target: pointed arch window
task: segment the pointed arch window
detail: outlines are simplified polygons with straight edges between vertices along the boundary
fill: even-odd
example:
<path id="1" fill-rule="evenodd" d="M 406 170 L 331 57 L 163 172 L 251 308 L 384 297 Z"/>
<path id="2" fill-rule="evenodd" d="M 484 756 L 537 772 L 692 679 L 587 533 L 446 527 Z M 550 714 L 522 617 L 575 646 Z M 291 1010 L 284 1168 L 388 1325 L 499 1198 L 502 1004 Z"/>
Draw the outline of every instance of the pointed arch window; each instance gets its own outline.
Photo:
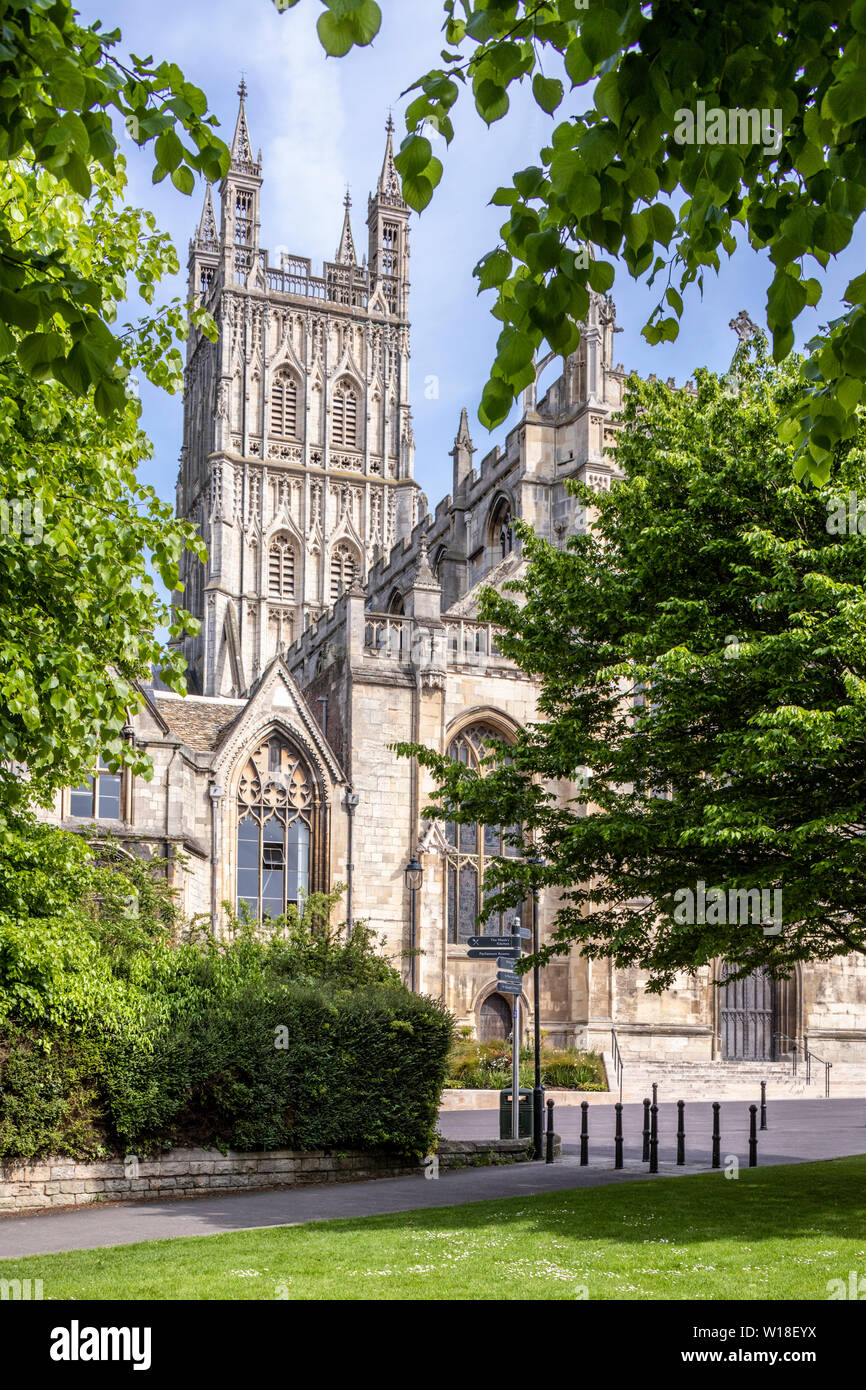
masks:
<path id="1" fill-rule="evenodd" d="M 358 567 L 356 557 L 352 549 L 346 543 L 342 543 L 337 546 L 332 555 L 330 569 L 330 592 L 331 600 L 335 601 L 342 593 L 350 587 L 356 575 Z"/>
<path id="2" fill-rule="evenodd" d="M 274 378 L 271 389 L 271 435 L 292 439 L 298 439 L 298 388 L 294 378 L 288 371 L 280 371 Z"/>
<path id="3" fill-rule="evenodd" d="M 520 826 L 507 827 L 449 822 L 445 826 L 447 874 L 447 907 L 448 941 L 453 944 L 465 944 L 470 936 L 477 934 L 476 918 L 482 913 L 485 898 L 494 896 L 484 892 L 484 876 L 492 860 L 500 857 L 520 858 Z M 464 730 L 453 740 L 448 749 L 448 757 L 478 771 L 493 739 L 502 742 L 504 736 L 490 724 L 478 723 Z M 503 934 L 521 914 L 517 909 L 489 914 L 482 928 L 482 934 Z"/>
<path id="4" fill-rule="evenodd" d="M 446 546 L 440 546 L 433 557 L 431 567 L 435 578 L 439 583 L 441 580 L 441 567 L 447 553 Z"/>
<path id="5" fill-rule="evenodd" d="M 307 768 L 297 751 L 287 739 L 275 734 L 260 745 L 250 756 L 245 766 L 238 791 L 237 872 L 237 910 L 241 914 L 245 909 L 254 920 L 279 917 L 291 906 L 302 907 L 303 900 L 310 890 L 310 871 L 313 840 L 313 783 Z"/>
<path id="6" fill-rule="evenodd" d="M 488 543 L 493 551 L 498 553 L 498 558 L 503 559 L 513 551 L 514 545 L 513 516 L 511 506 L 507 498 L 502 498 L 493 510 L 490 523 Z"/>
<path id="7" fill-rule="evenodd" d="M 250 244 L 251 234 L 252 193 L 238 189 L 236 193 L 235 204 L 235 243 L 246 246 Z"/>
<path id="8" fill-rule="evenodd" d="M 338 446 L 353 448 L 358 448 L 358 396 L 354 387 L 347 380 L 338 384 L 335 391 L 332 406 L 332 442 Z"/>
<path id="9" fill-rule="evenodd" d="M 269 596 L 286 600 L 295 600 L 295 572 L 296 556 L 294 544 L 288 535 L 281 533 L 272 539 L 269 551 L 269 565 L 268 576 Z"/>

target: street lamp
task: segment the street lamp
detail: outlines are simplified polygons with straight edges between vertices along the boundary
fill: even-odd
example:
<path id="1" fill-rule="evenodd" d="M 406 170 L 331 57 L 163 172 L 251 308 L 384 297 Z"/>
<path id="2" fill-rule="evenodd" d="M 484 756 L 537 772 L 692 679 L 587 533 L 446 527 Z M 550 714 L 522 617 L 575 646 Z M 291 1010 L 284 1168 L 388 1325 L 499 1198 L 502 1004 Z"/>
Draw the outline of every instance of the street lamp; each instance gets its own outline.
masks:
<path id="1" fill-rule="evenodd" d="M 416 897 L 421 885 L 423 877 L 423 868 L 414 852 L 404 872 L 405 883 L 410 895 L 411 911 L 410 924 L 410 989 L 414 994 L 416 981 L 415 968 L 416 924 Z"/>
<path id="2" fill-rule="evenodd" d="M 533 954 L 537 958 L 533 970 L 534 1015 L 534 1066 L 533 1119 L 535 1159 L 542 1160 L 543 1089 L 541 1083 L 540 1038 L 540 973 L 537 957 L 539 946 L 539 924 L 538 920 L 539 896 L 537 884 L 533 883 L 532 894 L 532 936 Z M 528 859 L 529 863 L 536 867 L 544 867 L 545 860 L 537 850 Z"/>

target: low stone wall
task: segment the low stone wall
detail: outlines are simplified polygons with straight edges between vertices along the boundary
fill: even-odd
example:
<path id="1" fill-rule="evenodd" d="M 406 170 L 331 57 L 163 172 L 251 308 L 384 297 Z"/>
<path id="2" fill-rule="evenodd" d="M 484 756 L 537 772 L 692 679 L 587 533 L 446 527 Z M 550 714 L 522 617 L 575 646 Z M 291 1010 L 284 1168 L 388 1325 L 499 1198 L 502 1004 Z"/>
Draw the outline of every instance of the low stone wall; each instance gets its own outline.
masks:
<path id="1" fill-rule="evenodd" d="M 440 1102 L 440 1112 L 488 1110 L 498 1111 L 500 1104 L 500 1090 L 491 1089 L 448 1088 L 443 1090 Z M 545 1100 L 553 1099 L 556 1106 L 579 1106 L 584 1099 L 592 1104 L 602 1103 L 606 1104 L 613 1103 L 618 1100 L 618 1095 L 608 1091 L 598 1092 L 545 1088 Z"/>
<path id="2" fill-rule="evenodd" d="M 276 1151 L 251 1154 L 200 1149 L 178 1149 L 153 1158 L 84 1163 L 62 1158 L 0 1163 L 0 1213 L 78 1207 L 100 1203 L 291 1187 L 314 1183 L 326 1183 L 425 1174 L 426 1164 L 383 1152 L 323 1151 L 306 1152 Z M 525 1140 L 441 1140 L 437 1149 L 439 1170 L 525 1161 L 532 1157 L 531 1145 Z"/>

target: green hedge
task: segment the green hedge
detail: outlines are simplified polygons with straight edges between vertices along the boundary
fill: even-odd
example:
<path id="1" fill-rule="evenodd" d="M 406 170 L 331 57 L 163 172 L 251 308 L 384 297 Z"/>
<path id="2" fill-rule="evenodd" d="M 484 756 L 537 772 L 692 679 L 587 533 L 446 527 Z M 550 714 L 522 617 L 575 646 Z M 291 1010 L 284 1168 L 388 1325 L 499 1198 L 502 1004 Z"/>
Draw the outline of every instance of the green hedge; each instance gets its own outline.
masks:
<path id="1" fill-rule="evenodd" d="M 184 1145 L 262 1149 L 381 1148 L 400 1154 L 425 1154 L 432 1146 L 453 1027 L 452 1017 L 439 1003 L 409 993 L 364 924 L 357 922 L 350 936 L 329 924 L 340 893 L 310 896 L 302 918 L 295 912 L 262 932 L 235 920 L 225 941 L 191 929 L 169 935 L 165 895 L 148 900 L 149 879 L 135 866 L 137 916 L 129 911 L 128 876 L 99 883 L 99 905 L 93 906 L 89 879 L 66 899 L 46 895 L 44 881 L 68 883 L 71 876 L 43 869 L 70 852 L 62 832 L 36 830 L 13 863 L 0 842 L 0 1160 L 56 1154 L 83 1160 L 127 1153 L 144 1154 Z M 39 902 L 50 904 L 50 913 L 37 917 Z M 35 892 L 22 898 L 21 885 Z"/>
<path id="2" fill-rule="evenodd" d="M 33 1028 L 5 1028 L 0 1036 L 0 1157 L 30 1157 L 51 1153 L 90 1159 L 116 1152 L 144 1153 L 187 1144 L 245 1149 L 384 1148 L 403 1153 L 426 1153 L 432 1145 L 451 1032 L 450 1016 L 434 1002 L 391 985 L 336 991 L 330 985 L 288 983 L 267 992 L 244 988 L 231 995 L 214 993 L 193 1016 L 178 1006 L 167 1011 L 143 1048 L 139 1038 L 114 1034 L 51 1037 Z M 285 1036 L 288 1029 L 288 1047 L 274 1045 Z"/>

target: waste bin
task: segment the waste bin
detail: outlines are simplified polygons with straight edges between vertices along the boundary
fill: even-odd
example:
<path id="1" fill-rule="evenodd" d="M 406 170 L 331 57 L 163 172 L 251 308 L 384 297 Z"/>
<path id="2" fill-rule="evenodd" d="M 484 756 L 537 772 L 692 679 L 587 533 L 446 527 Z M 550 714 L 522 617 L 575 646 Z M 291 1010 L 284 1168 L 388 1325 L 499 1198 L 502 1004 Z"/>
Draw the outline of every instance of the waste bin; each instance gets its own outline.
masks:
<path id="1" fill-rule="evenodd" d="M 520 1138 L 533 1138 L 533 1091 L 528 1088 L 521 1088 L 519 1092 L 518 1113 L 518 1132 Z M 501 1090 L 500 1097 L 500 1139 L 510 1139 L 512 1135 L 512 1088 L 508 1087 Z"/>

